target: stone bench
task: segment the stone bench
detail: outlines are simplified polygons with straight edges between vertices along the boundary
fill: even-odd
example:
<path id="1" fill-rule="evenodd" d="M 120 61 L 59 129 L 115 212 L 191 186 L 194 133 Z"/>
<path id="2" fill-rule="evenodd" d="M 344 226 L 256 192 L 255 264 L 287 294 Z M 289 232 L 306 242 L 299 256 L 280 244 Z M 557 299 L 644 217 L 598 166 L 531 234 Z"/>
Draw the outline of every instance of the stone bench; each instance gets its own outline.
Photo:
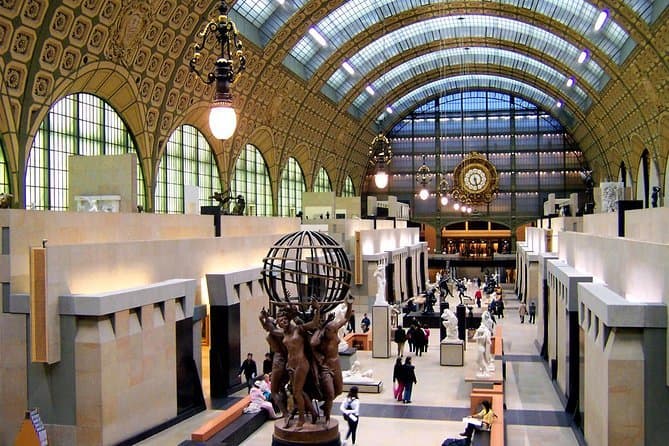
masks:
<path id="1" fill-rule="evenodd" d="M 221 411 L 221 413 L 201 426 L 191 434 L 191 441 L 206 444 L 210 439 L 216 444 L 239 444 L 264 423 L 268 418 L 268 414 L 264 409 L 257 413 L 245 414 L 243 411 L 251 402 L 249 394 L 228 408 Z"/>

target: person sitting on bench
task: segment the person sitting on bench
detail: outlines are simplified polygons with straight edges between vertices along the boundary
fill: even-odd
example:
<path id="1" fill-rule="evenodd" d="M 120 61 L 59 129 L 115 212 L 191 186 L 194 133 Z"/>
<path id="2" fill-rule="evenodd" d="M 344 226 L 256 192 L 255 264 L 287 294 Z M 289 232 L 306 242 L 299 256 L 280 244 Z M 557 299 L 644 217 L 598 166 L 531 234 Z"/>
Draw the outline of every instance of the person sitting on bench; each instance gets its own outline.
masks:
<path id="1" fill-rule="evenodd" d="M 491 407 L 491 402 L 487 400 L 483 400 L 481 404 L 482 404 L 483 408 L 480 412 L 471 416 L 471 418 L 481 420 L 480 426 L 478 423 L 469 422 L 464 432 L 460 433 L 459 435 L 471 439 L 473 433 L 475 429 L 482 430 L 489 430 L 492 424 L 493 420 L 497 415 L 493 411 Z"/>

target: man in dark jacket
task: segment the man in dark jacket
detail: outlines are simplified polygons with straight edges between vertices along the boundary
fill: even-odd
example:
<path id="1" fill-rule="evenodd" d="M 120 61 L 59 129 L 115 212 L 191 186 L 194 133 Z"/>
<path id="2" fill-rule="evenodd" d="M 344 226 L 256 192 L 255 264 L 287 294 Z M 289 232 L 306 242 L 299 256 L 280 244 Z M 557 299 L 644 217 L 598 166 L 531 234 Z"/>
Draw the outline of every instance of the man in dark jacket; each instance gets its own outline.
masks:
<path id="1" fill-rule="evenodd" d="M 402 326 L 398 326 L 394 334 L 394 340 L 397 344 L 398 353 L 397 356 L 402 358 L 403 354 L 404 347 L 406 340 L 406 333 Z"/>
<path id="2" fill-rule="evenodd" d="M 407 357 L 403 366 L 403 372 L 402 377 L 404 380 L 404 397 L 403 402 L 406 404 L 411 403 L 411 397 L 413 385 L 417 383 L 415 372 L 415 368 L 411 362 L 411 357 Z"/>
<path id="3" fill-rule="evenodd" d="M 252 353 L 248 353 L 247 358 L 242 364 L 240 368 L 238 377 L 241 378 L 243 373 L 246 380 L 247 387 L 249 394 L 252 387 L 254 378 L 257 376 L 257 367 L 253 357 Z"/>

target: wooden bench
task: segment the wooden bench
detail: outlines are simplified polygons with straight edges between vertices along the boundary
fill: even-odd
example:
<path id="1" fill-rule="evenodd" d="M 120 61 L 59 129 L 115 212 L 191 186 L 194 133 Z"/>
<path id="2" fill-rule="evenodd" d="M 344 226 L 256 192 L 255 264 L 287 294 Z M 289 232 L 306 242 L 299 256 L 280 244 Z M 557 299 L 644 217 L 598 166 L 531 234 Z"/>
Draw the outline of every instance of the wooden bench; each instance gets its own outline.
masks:
<path id="1" fill-rule="evenodd" d="M 217 433 L 235 421 L 243 414 L 243 411 L 251 402 L 249 394 L 235 403 L 227 409 L 223 410 L 220 414 L 213 419 L 207 422 L 201 426 L 191 434 L 191 440 L 195 441 L 204 442 L 210 439 Z"/>
<path id="2" fill-rule="evenodd" d="M 504 395 L 503 384 L 495 384 L 492 389 L 476 388 L 472 389 L 470 396 L 470 404 L 472 413 L 477 413 L 480 409 L 481 402 L 485 400 L 491 401 L 493 412 L 498 416 L 494 419 L 489 431 L 479 431 L 474 434 L 474 440 L 471 446 L 478 445 L 504 446 L 505 436 L 504 413 Z"/>
<path id="3" fill-rule="evenodd" d="M 495 334 L 491 338 L 491 354 L 495 357 L 501 357 L 503 354 L 503 348 L 502 327 L 498 325 L 495 328 Z"/>
<path id="4" fill-rule="evenodd" d="M 372 338 L 371 331 L 364 333 L 350 333 L 344 336 L 344 341 L 348 344 L 350 348 L 355 348 L 361 350 L 372 350 Z"/>

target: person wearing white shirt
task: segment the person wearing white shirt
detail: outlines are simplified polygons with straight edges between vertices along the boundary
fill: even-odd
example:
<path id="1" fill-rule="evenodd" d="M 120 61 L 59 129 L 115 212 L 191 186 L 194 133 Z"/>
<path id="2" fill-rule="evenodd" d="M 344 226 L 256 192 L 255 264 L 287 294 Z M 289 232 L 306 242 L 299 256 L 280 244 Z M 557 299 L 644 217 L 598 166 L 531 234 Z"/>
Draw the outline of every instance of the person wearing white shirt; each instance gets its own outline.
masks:
<path id="1" fill-rule="evenodd" d="M 342 402 L 340 406 L 340 410 L 348 424 L 349 429 L 345 438 L 346 441 L 352 436 L 352 445 L 355 445 L 356 439 L 356 433 L 359 420 L 359 411 L 360 405 L 358 397 L 358 386 L 352 386 L 349 391 L 347 397 Z M 347 444 L 345 440 L 344 445 Z"/>

